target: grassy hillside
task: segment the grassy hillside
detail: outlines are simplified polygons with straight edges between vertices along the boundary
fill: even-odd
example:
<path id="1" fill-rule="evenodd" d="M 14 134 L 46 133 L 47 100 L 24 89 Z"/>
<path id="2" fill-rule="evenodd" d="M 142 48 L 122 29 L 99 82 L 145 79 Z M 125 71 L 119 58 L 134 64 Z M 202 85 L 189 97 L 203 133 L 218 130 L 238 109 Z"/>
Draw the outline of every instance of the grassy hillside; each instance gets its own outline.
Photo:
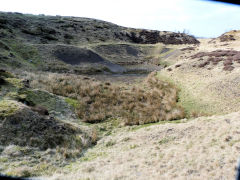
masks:
<path id="1" fill-rule="evenodd" d="M 232 179 L 235 174 L 235 167 L 240 147 L 238 134 L 240 102 L 239 95 L 239 72 L 240 64 L 239 31 L 232 31 L 224 34 L 218 38 L 198 40 L 185 34 L 162 31 L 157 31 L 122 27 L 115 24 L 98 20 L 78 17 L 45 16 L 26 15 L 18 13 L 0 13 L 0 173 L 23 177 L 44 177 L 44 179 L 198 179 Z"/>

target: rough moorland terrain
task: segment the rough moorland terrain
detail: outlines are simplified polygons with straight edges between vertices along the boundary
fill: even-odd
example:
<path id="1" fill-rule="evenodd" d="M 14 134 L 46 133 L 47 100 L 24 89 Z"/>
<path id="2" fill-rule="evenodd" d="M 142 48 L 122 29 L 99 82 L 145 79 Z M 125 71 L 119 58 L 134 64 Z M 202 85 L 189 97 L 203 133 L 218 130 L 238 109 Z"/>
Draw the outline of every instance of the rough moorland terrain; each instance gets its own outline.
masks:
<path id="1" fill-rule="evenodd" d="M 200 45 L 196 46 L 182 45 L 169 45 L 165 47 L 174 49 L 170 55 L 163 58 L 167 66 L 158 72 L 158 78 L 171 82 L 177 86 L 179 90 L 179 104 L 184 107 L 187 114 L 186 118 L 176 121 L 156 123 L 115 129 L 112 134 L 101 139 L 94 148 L 89 149 L 81 161 L 72 164 L 66 168 L 59 169 L 50 179 L 61 179 L 62 176 L 66 179 L 72 179 L 76 178 L 83 179 L 164 179 L 234 179 L 236 172 L 237 161 L 239 157 L 239 150 L 240 146 L 239 135 L 239 65 L 238 58 L 240 38 L 240 31 L 232 31 L 224 34 L 235 38 L 222 41 L 222 36 L 214 39 L 200 39 Z"/>
<path id="2" fill-rule="evenodd" d="M 98 20 L 84 18 L 52 16 L 41 16 L 25 15 L 18 13 L 0 13 L 0 35 L 1 39 L 0 44 L 1 50 L 0 63 L 4 66 L 9 66 L 19 68 L 30 69 L 34 68 L 40 70 L 65 73 L 69 72 L 77 74 L 95 74 L 101 72 L 124 72 L 128 70 L 127 65 L 133 66 L 130 70 L 135 69 L 133 65 L 143 64 L 145 60 L 145 56 L 151 54 L 155 49 L 151 44 L 161 43 L 168 44 L 195 44 L 200 43 L 193 37 L 182 33 L 164 32 L 128 28 L 119 26 L 114 24 Z M 160 53 L 168 51 L 168 49 L 159 48 Z M 151 66 L 144 71 L 149 69 L 155 68 Z"/>
<path id="3" fill-rule="evenodd" d="M 165 32 L 128 28 L 102 21 L 86 18 L 23 15 L 19 13 L 0 13 L 0 173 L 24 177 L 39 177 L 45 179 L 233 179 L 240 148 L 239 125 L 239 105 L 240 31 L 231 31 L 213 39 L 196 39 L 192 36 L 181 33 Z"/>

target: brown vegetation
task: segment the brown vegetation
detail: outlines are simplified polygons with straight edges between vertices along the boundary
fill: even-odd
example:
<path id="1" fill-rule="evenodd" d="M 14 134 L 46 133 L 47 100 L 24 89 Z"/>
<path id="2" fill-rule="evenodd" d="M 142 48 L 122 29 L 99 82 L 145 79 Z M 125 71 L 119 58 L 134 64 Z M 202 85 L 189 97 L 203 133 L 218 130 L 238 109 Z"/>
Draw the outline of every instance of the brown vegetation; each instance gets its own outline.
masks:
<path id="1" fill-rule="evenodd" d="M 232 41 L 236 40 L 233 35 L 223 35 L 225 34 L 221 35 L 220 38 L 219 36 L 220 42 Z"/>
<path id="2" fill-rule="evenodd" d="M 141 85 L 141 87 L 132 87 L 118 86 L 107 83 L 103 83 L 94 79 L 86 78 L 82 76 L 70 75 L 56 75 L 43 79 L 38 79 L 36 83 L 31 83 L 37 87 L 41 87 L 55 94 L 76 99 L 77 101 L 75 108 L 79 118 L 86 122 L 94 123 L 103 121 L 110 117 L 118 117 L 124 120 L 125 125 L 141 124 L 166 120 L 172 120 L 182 118 L 184 117 L 184 112 L 182 108 L 176 105 L 177 99 L 177 91 L 174 86 L 164 82 L 155 77 L 155 73 L 151 73 L 145 81 Z"/>
<path id="3" fill-rule="evenodd" d="M 198 65 L 198 67 L 202 68 L 212 63 L 212 65 L 216 65 L 220 62 L 223 62 L 223 70 L 226 71 L 232 71 L 234 68 L 233 63 L 234 65 L 234 62 L 240 63 L 240 51 L 230 50 L 215 50 L 217 51 L 207 52 L 200 52 L 191 56 L 192 59 L 198 58 L 197 59 L 200 61 L 204 60 L 204 57 L 209 57 L 206 61 Z"/>
<path id="4" fill-rule="evenodd" d="M 188 47 L 180 49 L 181 51 L 185 51 L 189 50 L 190 51 L 195 50 L 195 47 Z"/>

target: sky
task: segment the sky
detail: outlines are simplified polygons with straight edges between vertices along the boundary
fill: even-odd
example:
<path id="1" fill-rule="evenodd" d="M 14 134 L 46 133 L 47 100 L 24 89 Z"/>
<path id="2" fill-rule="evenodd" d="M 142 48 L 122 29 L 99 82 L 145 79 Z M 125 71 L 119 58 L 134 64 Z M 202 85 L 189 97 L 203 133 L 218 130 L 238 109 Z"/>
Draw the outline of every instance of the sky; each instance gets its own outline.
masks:
<path id="1" fill-rule="evenodd" d="M 86 17 L 98 19 L 111 22 L 122 26 L 158 30 L 180 32 L 186 32 L 197 37 L 216 37 L 224 33 L 224 32 L 236 29 L 240 29 L 240 6 L 201 0 L 124 0 L 1 0 L 0 11 L 9 12 L 18 12 L 30 14 L 37 14 L 69 16 Z"/>

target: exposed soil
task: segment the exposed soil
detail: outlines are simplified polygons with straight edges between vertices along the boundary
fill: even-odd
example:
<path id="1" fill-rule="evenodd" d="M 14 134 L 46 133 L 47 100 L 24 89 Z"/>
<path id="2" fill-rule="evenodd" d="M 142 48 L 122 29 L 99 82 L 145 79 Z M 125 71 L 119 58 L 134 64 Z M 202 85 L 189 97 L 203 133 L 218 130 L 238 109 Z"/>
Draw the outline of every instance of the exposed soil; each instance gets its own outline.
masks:
<path id="1" fill-rule="evenodd" d="M 68 64 L 74 65 L 78 65 L 82 63 L 102 63 L 105 61 L 102 57 L 95 53 L 87 49 L 83 49 L 74 47 L 63 47 L 65 48 L 60 48 L 54 52 L 54 54 L 55 56 L 63 61 Z"/>
<path id="2" fill-rule="evenodd" d="M 125 71 L 125 68 L 122 67 L 116 64 L 111 63 L 110 61 L 106 60 L 99 55 L 88 49 L 79 48 L 75 47 L 62 47 L 62 48 L 58 46 L 59 47 L 54 53 L 55 56 L 59 59 L 68 64 L 75 65 L 80 65 L 85 63 L 90 64 L 94 63 L 104 65 L 109 68 L 110 71 L 113 72 L 117 73 L 121 73 Z"/>

